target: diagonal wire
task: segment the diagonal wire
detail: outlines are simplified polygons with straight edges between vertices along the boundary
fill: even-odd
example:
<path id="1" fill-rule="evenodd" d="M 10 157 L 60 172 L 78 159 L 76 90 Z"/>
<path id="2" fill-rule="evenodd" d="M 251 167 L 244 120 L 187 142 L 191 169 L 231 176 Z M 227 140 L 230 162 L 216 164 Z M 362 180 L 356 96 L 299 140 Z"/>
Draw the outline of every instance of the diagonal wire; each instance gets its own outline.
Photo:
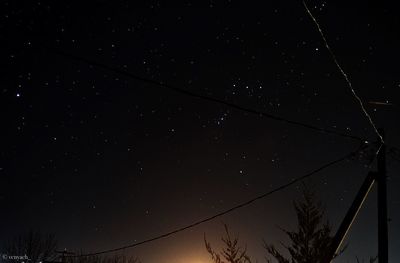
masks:
<path id="1" fill-rule="evenodd" d="M 234 211 L 245 207 L 250 205 L 275 193 L 283 190 L 314 175 L 319 172 L 329 167 L 339 163 L 355 155 L 363 148 L 361 144 L 360 147 L 355 151 L 345 155 L 339 158 L 329 162 L 303 175 L 296 178 L 291 181 L 286 183 L 258 196 L 225 210 L 219 213 L 205 218 L 185 226 L 176 229 L 141 241 L 120 247 L 96 252 L 78 255 L 66 256 L 75 258 L 78 257 L 86 257 L 109 253 L 115 252 L 126 249 L 135 247 L 158 240 L 163 239 L 181 232 L 195 227 L 230 213 Z"/>
<path id="2" fill-rule="evenodd" d="M 365 107 L 361 99 L 357 94 L 348 76 L 344 70 L 339 63 L 334 53 L 330 47 L 324 33 L 323 32 L 320 26 L 320 25 L 314 16 L 309 9 L 305 1 L 303 0 L 303 4 L 308 14 L 309 15 L 316 26 L 327 49 L 330 54 L 332 59 L 339 70 L 343 76 L 348 86 L 351 91 L 353 96 L 357 101 L 358 102 L 363 113 L 366 117 L 377 135 L 380 139 L 381 144 L 384 144 L 384 139 L 382 135 L 378 130 L 374 122 Z M 380 146 L 377 152 L 378 154 L 381 148 Z"/>
<path id="3" fill-rule="evenodd" d="M 352 139 L 361 142 L 365 141 L 364 139 L 354 135 L 344 133 L 329 129 L 323 128 L 305 123 L 285 118 L 265 112 L 260 111 L 220 99 L 205 95 L 200 94 L 181 88 L 167 84 L 161 81 L 154 80 L 145 78 L 131 73 L 125 70 L 110 66 L 90 59 L 79 56 L 42 44 L 41 45 L 45 50 L 50 52 L 73 60 L 78 61 L 122 75 L 126 76 L 130 78 L 162 88 L 168 89 L 187 96 L 212 102 L 224 105 L 228 107 L 236 109 L 245 112 L 257 115 L 271 119 L 313 130 L 324 133 L 343 137 Z"/>

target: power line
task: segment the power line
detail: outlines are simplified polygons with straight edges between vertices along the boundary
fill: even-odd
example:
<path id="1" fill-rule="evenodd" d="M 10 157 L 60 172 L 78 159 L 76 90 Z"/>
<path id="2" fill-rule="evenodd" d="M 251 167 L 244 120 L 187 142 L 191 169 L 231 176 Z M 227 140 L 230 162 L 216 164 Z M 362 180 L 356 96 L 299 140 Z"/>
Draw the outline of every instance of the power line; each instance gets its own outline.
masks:
<path id="1" fill-rule="evenodd" d="M 319 33 L 333 61 L 343 76 L 353 96 L 357 101 L 358 102 L 363 113 L 365 115 L 377 136 L 379 137 L 381 144 L 384 144 L 384 140 L 382 135 L 378 130 L 374 122 L 365 107 L 362 100 L 361 99 L 357 94 L 347 74 L 341 66 L 338 61 L 335 54 L 330 47 L 324 33 L 321 28 L 318 22 L 312 13 L 309 9 L 305 1 L 306 0 L 303 0 L 303 7 L 304 5 L 306 11 L 316 26 Z M 376 154 L 378 154 L 381 148 L 380 146 Z"/>
<path id="2" fill-rule="evenodd" d="M 272 119 L 314 130 L 325 133 L 353 139 L 358 141 L 363 142 L 364 140 L 356 136 L 351 135 L 311 125 L 263 112 L 252 109 L 219 99 L 205 95 L 198 94 L 184 89 L 169 85 L 159 81 L 149 79 L 135 75 L 127 71 L 109 66 L 105 64 L 56 49 L 44 46 L 46 50 L 54 53 L 74 60 L 79 61 L 111 71 L 147 83 L 152 84 L 156 86 L 161 87 L 192 97 L 218 103 L 233 108 L 250 113 L 255 114 Z M 340 158 L 325 164 L 310 172 L 263 194 L 209 217 L 200 220 L 180 228 L 131 244 L 120 247 L 87 254 L 68 256 L 69 257 L 86 257 L 109 253 L 135 247 L 174 235 L 178 233 L 205 223 L 244 207 L 248 206 L 257 201 L 265 198 L 275 193 L 283 190 L 327 168 L 345 160 L 355 154 L 353 152 Z"/>
<path id="3" fill-rule="evenodd" d="M 171 90 L 184 95 L 217 103 L 246 112 L 254 114 L 290 124 L 299 126 L 325 133 L 353 139 L 359 141 L 361 144 L 365 141 L 359 137 L 319 127 L 288 119 L 242 106 L 209 96 L 195 93 L 184 89 L 169 85 L 159 81 L 149 79 L 135 75 L 125 70 L 109 66 L 105 64 L 69 53 L 50 47 L 43 45 L 47 50 L 67 58 L 86 63 L 90 65 L 105 69 L 140 81 Z M 86 257 L 109 253 L 135 247 L 174 235 L 178 233 L 205 223 L 244 207 L 245 207 L 272 194 L 285 189 L 331 166 L 345 160 L 356 153 L 353 152 L 340 158 L 323 165 L 316 169 L 308 173 L 265 193 L 214 215 L 195 222 L 188 225 L 142 241 L 120 247 L 87 254 L 68 256 L 69 257 Z"/>
<path id="4" fill-rule="evenodd" d="M 343 161 L 356 154 L 362 148 L 362 144 L 357 150 L 337 159 L 327 163 L 317 168 L 306 174 L 296 178 L 291 181 L 265 193 L 232 207 L 212 216 L 210 216 L 190 224 L 162 234 L 131 244 L 116 248 L 101 251 L 92 253 L 78 255 L 66 256 L 67 257 L 85 257 L 98 255 L 103 254 L 110 253 L 122 250 L 139 246 L 148 243 L 171 236 L 178 233 L 205 223 L 244 207 L 248 206 L 253 203 L 285 189 L 327 168 Z"/>
<path id="5" fill-rule="evenodd" d="M 263 112 L 220 99 L 190 91 L 167 84 L 163 82 L 145 78 L 131 73 L 125 70 L 114 67 L 86 58 L 79 56 L 42 44 L 41 44 L 44 49 L 58 55 L 77 61 L 83 62 L 87 64 L 111 71 L 121 75 L 123 75 L 142 82 L 147 83 L 163 88 L 171 90 L 184 95 L 224 105 L 238 110 L 257 115 L 278 121 L 284 122 L 290 124 L 317 131 L 328 134 L 331 134 L 343 137 L 352 139 L 361 142 L 365 141 L 365 140 L 357 136 L 336 131 L 308 124 L 293 120 L 288 119 L 275 115 L 269 113 Z"/>

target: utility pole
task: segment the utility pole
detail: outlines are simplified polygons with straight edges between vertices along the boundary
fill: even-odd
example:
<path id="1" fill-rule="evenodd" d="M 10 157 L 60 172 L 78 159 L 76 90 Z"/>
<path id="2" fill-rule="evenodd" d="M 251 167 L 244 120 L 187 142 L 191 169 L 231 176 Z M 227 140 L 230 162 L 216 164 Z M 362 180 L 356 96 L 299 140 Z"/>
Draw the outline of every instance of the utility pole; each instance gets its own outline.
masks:
<path id="1" fill-rule="evenodd" d="M 386 165 L 386 149 L 385 144 L 382 144 L 377 156 L 377 172 L 369 172 L 349 209 L 344 218 L 335 236 L 333 237 L 331 245 L 327 252 L 323 262 L 326 263 L 330 263 L 333 259 L 339 250 L 342 242 L 356 217 L 363 203 L 367 197 L 375 181 L 378 183 L 378 251 L 378 257 L 379 263 L 388 263 L 388 231 L 387 208 L 387 188 Z M 383 139 L 385 138 L 383 129 L 378 129 Z M 377 141 L 381 141 L 379 137 Z"/>
<path id="2" fill-rule="evenodd" d="M 388 230 L 387 207 L 387 187 L 386 164 L 386 149 L 385 144 L 383 144 L 378 154 L 377 159 L 377 167 L 378 171 L 377 175 L 378 189 L 378 247 L 378 257 L 379 263 L 388 263 Z M 383 129 L 379 129 L 379 132 L 384 139 L 385 137 Z"/>

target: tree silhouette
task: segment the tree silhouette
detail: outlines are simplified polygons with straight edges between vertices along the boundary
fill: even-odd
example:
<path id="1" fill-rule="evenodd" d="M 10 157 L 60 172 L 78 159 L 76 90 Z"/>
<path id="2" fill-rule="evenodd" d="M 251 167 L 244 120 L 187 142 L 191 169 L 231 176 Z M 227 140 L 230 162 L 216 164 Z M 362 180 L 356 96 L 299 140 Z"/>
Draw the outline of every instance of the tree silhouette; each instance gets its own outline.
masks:
<path id="1" fill-rule="evenodd" d="M 30 230 L 29 232 L 20 235 L 6 242 L 5 246 L 5 250 L 7 255 L 16 256 L 25 256 L 25 255 L 29 258 L 30 262 L 34 263 L 42 261 L 49 261 L 53 260 L 57 258 L 56 250 L 57 246 L 57 242 L 54 235 L 49 234 L 45 235 L 37 231 Z"/>
<path id="2" fill-rule="evenodd" d="M 23 262 L 30 263 L 36 263 L 50 261 L 59 261 L 61 254 L 56 252 L 57 248 L 57 241 L 54 235 L 45 235 L 38 231 L 29 230 L 31 231 L 20 235 L 6 242 L 4 246 L 5 250 L 7 256 L 27 256 L 29 260 Z M 141 263 L 138 258 L 123 255 L 101 256 L 80 256 L 79 255 L 74 257 L 66 256 L 62 259 L 64 263 Z M 21 263 L 21 260 L 14 260 L 6 260 L 9 262 Z"/>
<path id="3" fill-rule="evenodd" d="M 376 262 L 377 258 L 378 260 L 378 256 L 374 256 L 376 257 L 370 257 L 369 259 L 369 263 L 373 263 Z M 356 259 L 357 263 L 365 263 L 364 258 L 361 262 L 360 260 L 356 255 Z"/>
<path id="4" fill-rule="evenodd" d="M 204 233 L 204 238 L 205 246 L 212 259 L 214 263 L 251 263 L 251 259 L 247 254 L 247 248 L 245 247 L 243 248 L 239 246 L 237 237 L 232 238 L 229 232 L 228 226 L 224 223 L 225 232 L 226 236 L 221 238 L 221 239 L 225 246 L 220 253 L 216 252 L 212 249 L 211 244 L 206 240 L 206 236 Z"/>
<path id="5" fill-rule="evenodd" d="M 271 255 L 278 263 L 320 263 L 324 260 L 325 254 L 329 247 L 332 241 L 332 229 L 328 221 L 323 222 L 324 212 L 319 202 L 316 201 L 315 192 L 305 187 L 303 189 L 303 200 L 299 201 L 294 201 L 293 203 L 297 218 L 298 225 L 296 231 L 290 231 L 282 229 L 290 239 L 290 245 L 281 244 L 288 252 L 290 256 L 289 258 L 285 257 L 282 253 L 278 251 L 274 245 L 267 243 L 264 239 L 264 247 L 269 255 Z M 271 260 L 267 258 L 267 262 L 271 262 Z"/>

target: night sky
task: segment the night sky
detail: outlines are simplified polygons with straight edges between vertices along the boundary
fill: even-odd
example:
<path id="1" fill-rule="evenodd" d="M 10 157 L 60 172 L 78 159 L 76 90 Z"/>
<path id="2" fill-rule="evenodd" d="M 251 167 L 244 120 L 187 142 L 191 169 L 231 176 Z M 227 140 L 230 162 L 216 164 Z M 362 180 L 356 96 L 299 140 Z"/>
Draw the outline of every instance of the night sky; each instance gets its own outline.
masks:
<path id="1" fill-rule="evenodd" d="M 0 22 L 1 66 L 0 112 L 1 116 L 0 179 L 0 243 L 30 228 L 55 234 L 62 249 L 90 252 L 119 247 L 149 238 L 213 215 L 288 182 L 358 148 L 359 142 L 350 138 L 325 133 L 242 111 L 222 104 L 193 97 L 96 66 L 76 58 L 84 58 L 150 80 L 259 111 L 368 140 L 373 146 L 377 136 L 330 55 L 315 25 L 300 1 L 269 4 L 248 9 L 236 6 L 229 1 L 223 3 L 205 2 L 203 7 L 187 1 L 178 8 L 169 8 L 154 0 L 142 7 L 132 1 L 97 1 L 87 4 L 31 2 L 2 1 Z M 308 1 L 308 6 L 320 24 L 332 49 L 377 127 L 385 128 L 387 149 L 400 148 L 399 106 L 400 102 L 400 19 L 395 4 L 339 3 L 332 1 Z M 226 222 L 246 245 L 251 257 L 265 263 L 262 239 L 277 244 L 288 240 L 277 226 L 295 230 L 296 220 L 291 201 L 301 197 L 300 183 L 234 212 L 168 238 L 123 251 L 127 255 L 137 256 L 145 263 L 207 263 L 211 261 L 204 247 L 203 232 L 217 249 Z M 364 158 L 353 158 L 326 169 L 306 181 L 315 188 L 326 209 L 327 217 L 336 230 L 370 168 Z M 346 239 L 348 247 L 338 262 L 355 262 L 355 257 L 368 258 L 377 254 L 377 236 L 376 191 L 374 187 Z M 399 158 L 388 154 L 389 262 L 400 262 L 400 193 Z"/>

